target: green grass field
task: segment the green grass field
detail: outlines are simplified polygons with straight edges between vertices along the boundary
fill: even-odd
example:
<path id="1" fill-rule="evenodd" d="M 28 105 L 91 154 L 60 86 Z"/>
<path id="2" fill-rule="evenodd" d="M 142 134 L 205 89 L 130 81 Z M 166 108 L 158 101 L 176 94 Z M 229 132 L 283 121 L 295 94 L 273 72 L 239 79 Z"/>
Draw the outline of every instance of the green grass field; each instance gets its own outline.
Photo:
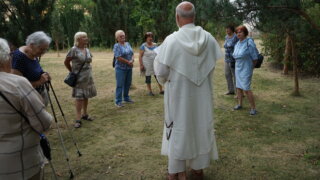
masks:
<path id="1" fill-rule="evenodd" d="M 232 107 L 236 104 L 235 99 L 231 96 L 223 95 L 226 90 L 226 82 L 223 70 L 223 60 L 219 60 L 214 73 L 214 100 L 215 126 L 220 160 L 212 162 L 210 167 L 205 170 L 205 179 L 209 180 L 214 179 L 320 179 L 320 79 L 306 78 L 300 80 L 301 91 L 302 97 L 289 96 L 293 89 L 293 81 L 291 77 L 284 76 L 278 71 L 267 68 L 267 63 L 263 64 L 262 68 L 254 71 L 252 86 L 257 105 L 258 115 L 254 116 L 249 116 L 249 105 L 247 100 L 244 101 L 244 109 L 239 111 L 233 111 Z M 93 73 L 98 95 L 89 101 L 89 113 L 97 119 L 92 122 L 84 121 L 82 127 L 73 131 L 83 156 L 79 158 L 66 127 L 55 103 L 54 105 L 59 124 L 62 130 L 75 179 L 128 180 L 157 180 L 165 179 L 167 170 L 167 157 L 160 155 L 163 123 L 163 96 L 159 95 L 159 91 L 154 79 L 152 79 L 155 96 L 149 98 L 144 81 L 144 77 L 140 77 L 138 66 L 138 53 L 135 53 L 136 59 L 133 76 L 133 87 L 130 91 L 131 96 L 135 103 L 127 105 L 123 108 L 116 108 L 113 103 L 115 84 L 114 70 L 111 65 L 113 55 L 111 51 L 99 52 L 93 51 Z M 56 53 L 47 53 L 42 59 L 41 64 L 46 71 L 50 72 L 53 79 L 52 84 L 57 94 L 71 129 L 75 117 L 74 102 L 71 96 L 71 88 L 64 84 L 63 80 L 67 73 L 63 64 L 65 52 L 58 58 Z M 47 134 L 52 145 L 53 163 L 60 179 L 68 179 L 68 167 L 61 146 L 55 123 Z M 45 169 L 45 179 L 53 179 L 51 170 L 48 165 Z"/>

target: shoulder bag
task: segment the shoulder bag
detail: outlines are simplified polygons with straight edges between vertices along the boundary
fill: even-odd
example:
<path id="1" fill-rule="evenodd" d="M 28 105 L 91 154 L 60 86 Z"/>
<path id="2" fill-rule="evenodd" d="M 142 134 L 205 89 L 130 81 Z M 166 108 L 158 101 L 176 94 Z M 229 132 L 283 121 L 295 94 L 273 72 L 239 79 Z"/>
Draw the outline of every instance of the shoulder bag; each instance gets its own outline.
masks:
<path id="1" fill-rule="evenodd" d="M 3 99 L 22 117 L 23 117 L 33 130 L 38 134 L 39 134 L 40 138 L 40 145 L 44 156 L 50 161 L 51 159 L 51 148 L 48 140 L 45 135 L 38 132 L 37 131 L 37 130 L 32 127 L 30 122 L 29 119 L 12 104 L 0 90 L 0 97 L 1 95 Z"/>
<path id="2" fill-rule="evenodd" d="M 77 77 L 81 71 L 83 67 L 86 62 L 86 60 L 81 66 L 79 71 L 77 72 L 79 73 L 69 72 L 69 74 L 67 76 L 64 80 L 65 83 L 71 87 L 75 87 L 77 82 Z"/>

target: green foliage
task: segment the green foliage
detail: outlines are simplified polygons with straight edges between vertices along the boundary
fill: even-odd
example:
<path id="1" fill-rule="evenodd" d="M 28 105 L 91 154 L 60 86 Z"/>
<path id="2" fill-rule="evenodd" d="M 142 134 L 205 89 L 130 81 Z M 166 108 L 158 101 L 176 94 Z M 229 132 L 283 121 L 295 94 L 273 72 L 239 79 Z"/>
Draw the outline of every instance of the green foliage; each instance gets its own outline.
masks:
<path id="1" fill-rule="evenodd" d="M 95 46 L 112 48 L 115 41 L 114 34 L 116 30 L 123 29 L 127 35 L 127 39 L 133 46 L 139 46 L 143 41 L 144 33 L 150 31 L 154 33 L 156 42 L 160 42 L 164 40 L 166 36 L 178 29 L 175 20 L 175 8 L 182 1 L 174 0 L 151 1 L 147 0 L 84 0 L 48 0 L 41 4 L 40 1 L 30 1 L 24 9 L 27 1 L 17 0 L 15 1 L 1 1 L 0 11 L 2 20 L 0 24 L 1 32 L 1 36 L 11 39 L 12 38 L 20 39 L 18 44 L 20 45 L 23 39 L 29 34 L 40 29 L 51 33 L 52 38 L 68 46 L 73 46 L 73 36 L 78 31 L 84 31 L 88 33 L 90 40 L 90 45 Z M 196 24 L 202 26 L 215 35 L 224 36 L 224 26 L 228 24 L 239 24 L 243 20 L 235 15 L 235 7 L 231 5 L 228 0 L 192 0 L 196 8 Z M 11 8 L 16 10 L 9 18 L 6 22 L 6 15 L 10 14 L 7 10 Z M 54 13 L 51 15 L 53 4 L 55 9 Z M 27 13 L 26 18 L 22 15 Z M 10 8 L 5 8 L 7 4 Z M 46 28 L 37 28 L 40 26 Z"/>
<path id="2" fill-rule="evenodd" d="M 271 60 L 280 64 L 283 63 L 285 48 L 285 39 L 288 33 L 289 35 L 295 38 L 298 55 L 298 64 L 299 68 L 302 72 L 318 76 L 320 76 L 320 64 L 319 60 L 320 54 L 320 45 L 319 31 L 311 24 L 314 23 L 320 25 L 320 13 L 319 4 L 317 4 L 313 1 L 309 0 L 305 1 L 299 0 L 285 1 L 287 0 L 269 0 L 271 1 L 255 0 L 251 1 L 245 0 L 236 0 L 237 4 L 242 11 L 253 23 L 257 28 L 266 33 L 262 37 L 264 48 L 265 46 L 265 53 L 270 56 Z M 309 20 L 305 17 L 310 16 Z"/>
<path id="3" fill-rule="evenodd" d="M 84 12 L 85 12 L 83 3 L 81 5 L 81 1 L 75 0 L 57 0 L 57 2 L 55 6 L 56 10 L 59 12 L 60 18 L 60 22 L 64 30 L 64 33 L 67 39 L 67 43 L 68 47 L 73 46 L 74 36 L 74 34 L 80 30 L 80 27 L 81 23 L 84 19 Z"/>
<path id="4" fill-rule="evenodd" d="M 0 36 L 4 37 L 10 41 L 17 46 L 24 44 L 24 41 L 27 36 L 35 31 L 41 30 L 49 33 L 50 28 L 51 12 L 53 11 L 53 7 L 55 0 L 36 0 L 30 1 L 20 0 L 8 1 L 0 0 L 0 14 L 2 18 L 0 28 L 1 26 Z"/>
<path id="5" fill-rule="evenodd" d="M 281 64 L 283 60 L 284 56 L 285 46 L 285 35 L 284 33 L 280 34 L 268 33 L 263 33 L 260 37 L 263 42 L 262 44 L 264 48 L 264 55 L 271 57 L 268 59 L 269 61 Z"/>
<path id="6" fill-rule="evenodd" d="M 54 10 L 52 14 L 51 25 L 51 34 L 53 41 L 62 42 L 64 41 L 64 33 L 62 25 L 60 19 L 60 15 L 58 11 L 56 10 Z"/>
<path id="7" fill-rule="evenodd" d="M 305 73 L 313 75 L 320 77 L 320 38 L 319 33 L 308 24 L 304 23 L 303 23 L 299 25 L 301 26 L 297 26 L 297 35 L 298 43 L 297 41 L 298 55 L 299 65 L 303 73 Z"/>

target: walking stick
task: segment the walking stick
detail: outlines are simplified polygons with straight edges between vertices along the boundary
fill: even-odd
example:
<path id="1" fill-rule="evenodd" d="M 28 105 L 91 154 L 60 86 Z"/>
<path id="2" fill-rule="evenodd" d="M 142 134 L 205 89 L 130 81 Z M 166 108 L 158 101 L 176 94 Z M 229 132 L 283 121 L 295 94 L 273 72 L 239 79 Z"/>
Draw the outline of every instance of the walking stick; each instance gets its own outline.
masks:
<path id="1" fill-rule="evenodd" d="M 50 105 L 54 118 L 55 122 L 57 126 L 57 129 L 59 136 L 63 151 L 64 151 L 64 155 L 67 162 L 67 164 L 69 169 L 70 177 L 68 178 L 73 179 L 74 175 L 71 169 L 70 163 L 69 161 L 69 157 L 66 150 L 63 137 L 62 138 L 62 134 L 59 126 L 58 123 L 55 112 L 52 102 L 50 95 L 50 93 L 48 92 L 48 97 Z M 47 91 L 49 91 L 49 86 L 46 84 L 45 83 L 45 87 Z"/>
<path id="2" fill-rule="evenodd" d="M 57 97 L 55 92 L 51 83 L 51 81 L 48 82 L 49 86 L 50 87 L 55 99 L 60 111 L 66 125 L 69 132 L 70 132 L 73 142 L 73 143 L 75 146 L 77 150 L 78 156 L 81 157 L 82 155 L 79 149 L 74 136 L 72 130 L 70 130 L 70 128 L 67 122 L 63 111 Z"/>

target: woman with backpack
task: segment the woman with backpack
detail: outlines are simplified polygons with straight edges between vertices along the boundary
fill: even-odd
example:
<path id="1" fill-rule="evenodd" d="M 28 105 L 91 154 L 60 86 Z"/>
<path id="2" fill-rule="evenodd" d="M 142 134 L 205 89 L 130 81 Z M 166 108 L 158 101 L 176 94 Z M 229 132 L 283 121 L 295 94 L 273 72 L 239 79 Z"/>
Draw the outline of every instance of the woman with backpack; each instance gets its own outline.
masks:
<path id="1" fill-rule="evenodd" d="M 244 92 L 248 98 L 249 103 L 251 108 L 249 114 L 252 115 L 256 115 L 257 113 L 254 97 L 251 88 L 251 83 L 253 72 L 253 70 L 258 59 L 258 51 L 254 42 L 251 38 L 247 38 L 248 34 L 248 29 L 242 25 L 236 28 L 237 36 L 239 40 L 234 49 L 233 56 L 236 61 L 235 67 L 236 83 L 237 92 L 238 100 L 238 104 L 234 108 L 234 110 L 238 110 L 242 109 L 243 93 Z"/>

